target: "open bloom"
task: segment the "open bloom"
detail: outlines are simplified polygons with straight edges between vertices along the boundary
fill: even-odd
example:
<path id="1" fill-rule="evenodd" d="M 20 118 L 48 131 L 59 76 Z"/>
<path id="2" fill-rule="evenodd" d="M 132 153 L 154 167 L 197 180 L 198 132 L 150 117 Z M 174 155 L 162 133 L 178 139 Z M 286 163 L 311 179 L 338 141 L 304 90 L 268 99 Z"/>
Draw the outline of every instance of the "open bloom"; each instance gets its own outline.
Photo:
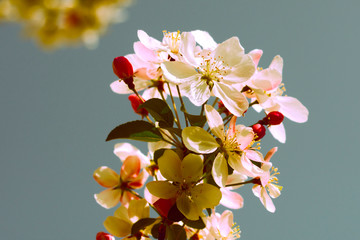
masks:
<path id="1" fill-rule="evenodd" d="M 122 205 L 114 212 L 114 216 L 108 216 L 104 222 L 104 225 L 108 232 L 117 237 L 124 237 L 128 236 L 127 240 L 128 239 L 132 239 L 134 240 L 138 239 L 137 236 L 129 236 L 131 232 L 132 225 L 139 220 L 144 218 L 148 218 L 150 213 L 149 207 L 145 199 L 138 200 L 131 200 L 129 204 L 128 208 Z"/>
<path id="2" fill-rule="evenodd" d="M 171 61 L 162 63 L 161 67 L 167 80 L 174 84 L 178 84 L 184 94 L 194 105 L 199 106 L 206 102 L 212 94 L 221 99 L 227 109 L 236 116 L 240 116 L 248 109 L 248 103 L 246 98 L 236 89 L 232 85 L 248 80 L 255 71 L 254 64 L 250 56 L 246 55 L 237 37 L 233 37 L 216 46 L 213 50 L 210 48 L 199 51 L 195 38 L 191 33 L 186 33 L 181 36 L 183 43 L 182 47 L 180 51 L 183 57 L 180 61 Z"/>
<path id="3" fill-rule="evenodd" d="M 295 122 L 302 123 L 307 121 L 309 112 L 305 106 L 300 101 L 293 97 L 287 96 L 283 96 L 285 89 L 282 82 L 283 59 L 279 56 L 275 56 L 271 63 L 267 69 L 257 68 L 257 70 L 250 80 L 244 83 L 250 88 L 245 93 L 245 95 L 250 98 L 256 99 L 259 104 L 253 106 L 255 110 L 260 111 L 263 109 L 267 113 L 274 111 L 277 111 L 281 113 L 286 117 Z M 285 127 L 282 122 L 278 125 L 269 126 L 269 130 L 274 137 L 274 138 L 283 143 L 286 141 Z M 253 58 L 255 66 L 257 66 L 263 51 L 255 49 L 249 53 Z"/>
<path id="4" fill-rule="evenodd" d="M 199 235 L 200 235 L 201 239 L 212 240 L 220 239 L 223 240 L 229 240 L 238 239 L 240 238 L 240 234 L 241 232 L 238 226 L 233 226 L 235 225 L 233 221 L 233 214 L 231 211 L 227 210 L 220 215 L 220 214 L 213 211 L 213 212 L 210 216 L 206 218 L 206 228 L 200 231 Z"/>
<path id="5" fill-rule="evenodd" d="M 199 155 L 189 154 L 182 160 L 179 157 L 173 150 L 165 150 L 163 156 L 158 159 L 158 163 L 160 172 L 168 181 L 157 181 L 149 182 L 146 186 L 150 193 L 162 199 L 167 199 L 176 198 L 176 205 L 180 212 L 188 219 L 193 220 L 197 220 L 203 215 L 202 210 L 206 208 L 212 208 L 218 205 L 221 198 L 221 191 L 216 187 L 206 183 L 201 183 L 200 181 L 203 174 L 203 164 L 202 159 Z"/>
<path id="6" fill-rule="evenodd" d="M 149 174 L 145 171 L 140 172 L 141 168 L 141 163 L 140 159 L 136 156 L 128 156 L 125 160 L 121 168 L 120 175 L 110 168 L 105 166 L 100 167 L 94 171 L 93 177 L 100 185 L 107 188 L 107 189 L 94 196 L 98 204 L 105 208 L 111 208 L 115 206 L 120 202 L 124 205 L 128 205 L 129 201 L 133 199 L 139 199 L 133 191 L 135 189 L 141 188 L 144 184 Z"/>
<path id="7" fill-rule="evenodd" d="M 282 186 L 277 185 L 279 179 L 275 176 L 279 174 L 279 173 L 277 168 L 272 167 L 272 165 L 269 161 L 271 157 L 277 150 L 276 146 L 275 148 L 271 149 L 265 157 L 265 161 L 260 168 L 264 171 L 255 179 L 255 183 L 252 189 L 255 196 L 259 198 L 261 202 L 264 206 L 269 212 L 275 212 L 276 208 L 271 199 L 272 198 L 276 198 L 281 195 Z"/>
<path id="8" fill-rule="evenodd" d="M 183 142 L 188 149 L 197 153 L 204 153 L 206 154 L 214 152 L 219 148 L 220 151 L 215 158 L 213 165 L 212 172 L 213 178 L 218 185 L 224 187 L 228 176 L 228 164 L 235 170 L 240 173 L 250 177 L 257 176 L 261 172 L 260 168 L 253 164 L 250 160 L 261 162 L 263 161 L 261 153 L 252 149 L 251 146 L 253 144 L 254 134 L 251 128 L 243 125 L 235 125 L 236 118 L 231 121 L 229 129 L 225 131 L 223 121 L 219 113 L 210 105 L 205 105 L 205 111 L 210 129 L 216 139 L 209 133 L 205 130 L 199 127 L 188 127 L 183 130 L 182 134 Z"/>

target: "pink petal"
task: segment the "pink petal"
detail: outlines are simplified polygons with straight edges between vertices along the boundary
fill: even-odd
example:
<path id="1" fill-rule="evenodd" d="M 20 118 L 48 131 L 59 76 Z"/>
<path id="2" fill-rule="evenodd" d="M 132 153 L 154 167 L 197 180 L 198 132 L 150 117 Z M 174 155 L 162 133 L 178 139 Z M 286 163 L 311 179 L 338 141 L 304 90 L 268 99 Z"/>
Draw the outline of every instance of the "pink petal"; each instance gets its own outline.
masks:
<path id="1" fill-rule="evenodd" d="M 134 50 L 135 54 L 143 60 L 149 62 L 156 62 L 158 59 L 153 50 L 151 50 L 144 45 L 140 42 L 135 42 L 133 48 L 134 46 Z"/>
<path id="2" fill-rule="evenodd" d="M 255 49 L 253 50 L 247 54 L 251 56 L 254 62 L 256 68 L 257 68 L 259 61 L 263 53 L 264 52 L 260 49 Z"/>
<path id="3" fill-rule="evenodd" d="M 280 107 L 279 111 L 286 117 L 295 122 L 302 123 L 306 122 L 308 119 L 309 112 L 305 106 L 298 100 L 296 98 L 285 96 L 278 96 L 276 99 L 277 103 L 281 106 Z"/>
<path id="4" fill-rule="evenodd" d="M 286 135 L 284 125 L 282 122 L 281 124 L 277 125 L 273 125 L 268 127 L 268 129 L 275 139 L 277 139 L 279 142 L 284 143 L 286 142 Z"/>
<path id="5" fill-rule="evenodd" d="M 222 198 L 220 202 L 223 206 L 233 209 L 239 209 L 243 207 L 244 200 L 243 199 L 241 195 L 237 193 L 224 188 L 221 188 Z"/>
<path id="6" fill-rule="evenodd" d="M 276 209 L 270 197 L 266 191 L 266 189 L 264 188 L 261 189 L 260 200 L 261 202 L 268 211 L 274 213 Z"/>

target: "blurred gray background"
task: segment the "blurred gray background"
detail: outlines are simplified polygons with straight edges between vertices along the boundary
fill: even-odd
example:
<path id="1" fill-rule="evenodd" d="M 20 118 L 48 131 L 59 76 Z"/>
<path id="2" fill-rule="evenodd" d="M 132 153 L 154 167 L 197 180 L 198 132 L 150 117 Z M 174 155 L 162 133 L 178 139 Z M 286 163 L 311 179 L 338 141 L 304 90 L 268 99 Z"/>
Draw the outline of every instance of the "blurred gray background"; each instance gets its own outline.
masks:
<path id="1" fill-rule="evenodd" d="M 89 50 L 84 47 L 64 49 L 50 53 L 44 52 L 33 42 L 21 38 L 21 27 L 16 24 L 0 24 L 0 160 L 0 239 L 31 240 L 95 239 L 96 232 L 105 230 L 102 223 L 106 217 L 113 214 L 114 209 L 108 210 L 102 208 L 94 201 L 93 194 L 103 189 L 92 179 L 92 172 L 103 164 L 119 171 L 121 165 L 118 159 L 112 152 L 115 142 L 105 142 L 105 138 L 110 130 L 119 124 L 139 118 L 133 112 L 125 95 L 121 96 L 110 91 L 109 84 L 116 78 L 112 71 L 112 58 L 133 52 L 132 45 L 137 39 L 137 30 L 142 29 L 155 38 L 162 39 L 162 30 L 175 31 L 207 30 L 218 43 L 236 35 L 247 52 L 258 47 L 265 52 L 259 65 L 266 68 L 277 53 L 284 58 L 284 70 L 283 79 L 289 96 L 297 97 L 310 111 L 309 122 L 300 125 L 285 119 L 287 144 L 278 143 L 267 135 L 262 143 L 263 151 L 277 145 L 280 149 L 272 160 L 281 173 L 279 179 L 284 188 L 280 197 L 274 200 L 277 210 L 274 214 L 267 212 L 248 186 L 240 189 L 245 201 L 244 209 L 234 211 L 236 222 L 242 231 L 242 239 L 252 240 L 267 239 L 287 240 L 320 239 L 359 239 L 360 189 L 357 184 L 360 162 L 356 150 L 359 146 L 359 84 L 360 2 L 356 0 L 303 0 L 299 1 L 279 0 L 201 0 L 191 1 L 139 0 L 128 10 L 129 18 L 125 23 L 112 26 L 96 50 Z M 135 144 L 145 152 L 145 144 Z"/>

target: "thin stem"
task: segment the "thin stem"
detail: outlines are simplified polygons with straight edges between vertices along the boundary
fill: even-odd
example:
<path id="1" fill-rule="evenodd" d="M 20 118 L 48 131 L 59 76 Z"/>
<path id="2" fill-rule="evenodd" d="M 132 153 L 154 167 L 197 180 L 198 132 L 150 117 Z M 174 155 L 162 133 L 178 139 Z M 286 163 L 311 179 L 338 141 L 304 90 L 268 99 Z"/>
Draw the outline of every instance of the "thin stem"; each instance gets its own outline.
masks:
<path id="1" fill-rule="evenodd" d="M 171 88 L 170 90 L 170 85 L 168 82 L 167 84 L 171 98 L 174 110 L 176 117 L 176 122 L 178 126 L 179 129 L 181 129 L 180 118 L 179 118 L 175 103 L 174 99 L 172 95 Z"/>
<path id="2" fill-rule="evenodd" d="M 181 105 L 183 109 L 184 116 L 186 125 L 187 128 L 188 126 L 188 120 L 186 116 L 186 112 L 185 105 L 183 101 L 181 93 L 178 85 L 176 85 L 177 90 L 181 104 Z"/>
<path id="3" fill-rule="evenodd" d="M 251 180 L 243 182 L 231 184 L 225 185 L 225 187 L 236 186 L 238 186 L 246 184 L 253 183 L 253 179 L 251 179 Z"/>
<path id="4" fill-rule="evenodd" d="M 200 114 L 200 116 L 202 116 L 204 112 L 204 107 L 207 103 L 208 99 L 202 106 Z"/>
<path id="5" fill-rule="evenodd" d="M 212 107 L 216 107 L 215 106 L 219 99 L 217 96 L 214 100 L 213 105 L 212 103 Z"/>

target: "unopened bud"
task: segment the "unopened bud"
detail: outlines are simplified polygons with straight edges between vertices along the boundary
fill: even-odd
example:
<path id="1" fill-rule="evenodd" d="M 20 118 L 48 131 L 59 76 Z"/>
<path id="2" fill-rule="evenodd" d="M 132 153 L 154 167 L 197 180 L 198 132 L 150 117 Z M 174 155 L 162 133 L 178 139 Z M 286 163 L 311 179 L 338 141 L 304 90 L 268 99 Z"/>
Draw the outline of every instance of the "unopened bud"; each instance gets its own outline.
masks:
<path id="1" fill-rule="evenodd" d="M 122 56 L 120 56 L 115 58 L 114 58 L 112 66 L 113 67 L 113 71 L 117 77 L 122 80 L 128 85 L 129 89 L 134 89 L 135 87 L 133 81 L 133 74 L 134 76 L 133 68 L 131 64 L 128 60 L 128 59 Z"/>
<path id="2" fill-rule="evenodd" d="M 281 113 L 277 111 L 273 111 L 268 114 L 267 115 L 267 121 L 269 125 L 277 125 L 281 124 L 284 118 L 284 115 Z"/>
<path id="3" fill-rule="evenodd" d="M 148 115 L 148 111 L 144 108 L 140 108 L 139 110 L 139 107 L 144 101 L 135 94 L 131 94 L 133 95 L 129 95 L 128 99 L 130 100 L 132 108 L 133 108 L 134 112 L 142 116 L 143 117 Z"/>
<path id="4" fill-rule="evenodd" d="M 102 232 L 98 232 L 96 236 L 96 240 L 115 240 L 115 237 L 108 233 Z"/>
<path id="5" fill-rule="evenodd" d="M 266 132 L 266 128 L 262 125 L 258 123 L 256 125 L 255 123 L 252 127 L 253 130 L 256 135 L 255 138 L 255 140 L 259 140 L 263 138 L 264 137 Z"/>

